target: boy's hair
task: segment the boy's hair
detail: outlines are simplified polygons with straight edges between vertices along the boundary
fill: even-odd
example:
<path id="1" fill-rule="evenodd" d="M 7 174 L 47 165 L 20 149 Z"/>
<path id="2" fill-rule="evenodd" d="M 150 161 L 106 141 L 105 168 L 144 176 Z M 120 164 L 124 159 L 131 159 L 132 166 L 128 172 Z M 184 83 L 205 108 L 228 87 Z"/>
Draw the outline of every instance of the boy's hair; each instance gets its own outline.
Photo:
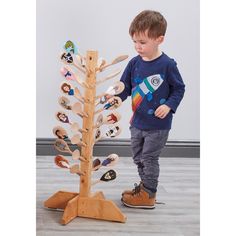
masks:
<path id="1" fill-rule="evenodd" d="M 144 10 L 135 17 L 130 26 L 129 30 L 129 34 L 130 34 L 132 38 L 134 34 L 146 33 L 145 32 L 147 29 L 148 33 L 148 37 L 154 39 L 158 38 L 160 36 L 164 36 L 166 32 L 167 24 L 167 22 L 163 16 L 158 12 L 150 10 Z"/>

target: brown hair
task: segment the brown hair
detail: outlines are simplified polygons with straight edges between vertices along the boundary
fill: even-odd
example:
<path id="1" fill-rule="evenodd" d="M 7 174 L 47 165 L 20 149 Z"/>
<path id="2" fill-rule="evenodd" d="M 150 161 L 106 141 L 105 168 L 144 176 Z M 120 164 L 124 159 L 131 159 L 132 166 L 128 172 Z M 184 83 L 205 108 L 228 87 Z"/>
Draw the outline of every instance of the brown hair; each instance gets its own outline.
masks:
<path id="1" fill-rule="evenodd" d="M 150 10 L 144 10 L 135 17 L 130 26 L 129 30 L 129 34 L 130 34 L 132 38 L 134 34 L 146 33 L 145 32 L 147 29 L 148 31 L 148 37 L 154 39 L 158 38 L 160 36 L 164 36 L 166 32 L 167 24 L 167 22 L 163 16 L 158 12 Z"/>
<path id="2" fill-rule="evenodd" d="M 69 92 L 65 90 L 65 87 L 68 87 L 70 91 L 71 87 L 70 84 L 66 83 L 64 83 L 61 85 L 61 89 L 66 93 L 67 93 Z"/>

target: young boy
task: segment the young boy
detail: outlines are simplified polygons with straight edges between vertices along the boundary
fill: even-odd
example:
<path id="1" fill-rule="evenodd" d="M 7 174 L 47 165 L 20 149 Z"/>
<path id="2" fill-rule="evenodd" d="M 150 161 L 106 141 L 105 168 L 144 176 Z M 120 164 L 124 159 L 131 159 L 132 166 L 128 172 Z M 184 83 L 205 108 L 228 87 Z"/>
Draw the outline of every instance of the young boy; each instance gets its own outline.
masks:
<path id="1" fill-rule="evenodd" d="M 121 199 L 124 205 L 136 208 L 155 208 L 155 203 L 159 174 L 159 156 L 167 141 L 169 130 L 171 129 L 172 117 L 181 101 L 185 91 L 185 86 L 178 70 L 176 62 L 160 50 L 159 46 L 164 40 L 167 24 L 165 18 L 158 12 L 149 10 L 145 10 L 136 16 L 130 26 L 129 33 L 133 40 L 135 49 L 139 55 L 130 60 L 120 80 L 125 84 L 125 90 L 119 95 L 123 102 L 130 95 L 132 99 L 132 105 L 133 115 L 130 122 L 131 142 L 134 162 L 137 166 L 138 171 L 141 181 L 139 185 L 136 184 L 133 190 L 123 191 Z"/>

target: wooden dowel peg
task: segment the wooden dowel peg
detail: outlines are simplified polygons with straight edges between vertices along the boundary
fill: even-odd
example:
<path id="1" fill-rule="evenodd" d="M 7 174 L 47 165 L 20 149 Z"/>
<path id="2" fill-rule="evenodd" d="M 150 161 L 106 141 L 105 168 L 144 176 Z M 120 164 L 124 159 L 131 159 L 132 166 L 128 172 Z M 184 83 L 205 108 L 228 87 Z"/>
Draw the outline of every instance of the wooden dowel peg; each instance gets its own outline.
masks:
<path id="1" fill-rule="evenodd" d="M 114 170 L 109 170 L 103 174 L 100 179 L 93 182 L 92 185 L 94 185 L 100 182 L 108 182 L 113 180 L 116 179 L 117 174 L 116 173 Z"/>
<path id="2" fill-rule="evenodd" d="M 105 135 L 101 135 L 101 132 L 99 128 L 96 130 L 95 137 L 95 142 L 96 142 L 104 138 L 110 138 L 108 137 L 112 138 L 116 137 L 120 134 L 122 130 L 120 126 L 119 125 L 115 125 L 113 126 L 109 126 L 109 127 L 105 133 Z"/>
<path id="3" fill-rule="evenodd" d="M 102 114 L 99 114 L 96 120 L 96 122 L 94 126 L 93 125 L 93 130 L 95 128 L 99 128 L 104 122 L 104 118 Z"/>
<path id="4" fill-rule="evenodd" d="M 84 68 L 86 67 L 86 60 L 85 62 L 86 59 L 81 55 L 75 55 L 75 57 L 81 66 Z"/>
<path id="5" fill-rule="evenodd" d="M 53 128 L 53 134 L 59 139 L 63 139 L 64 140 L 68 138 L 68 135 L 65 129 L 60 126 L 57 126 Z"/>
<path id="6" fill-rule="evenodd" d="M 88 132 L 88 130 L 81 128 L 80 127 L 78 123 L 77 122 L 73 122 L 71 125 L 71 128 L 72 132 L 77 133 L 75 132 L 86 133 Z"/>
<path id="7" fill-rule="evenodd" d="M 88 145 L 82 141 L 79 134 L 77 134 L 75 135 L 72 137 L 71 136 L 71 140 L 70 138 L 72 144 L 75 144 L 81 147 L 82 146 L 86 147 Z"/>
<path id="8" fill-rule="evenodd" d="M 62 81 L 60 88 L 63 93 L 70 96 L 73 96 L 81 102 L 84 103 L 84 99 L 81 94 L 78 88 L 76 86 L 75 88 L 68 82 L 64 81 L 63 83 Z"/>
<path id="9" fill-rule="evenodd" d="M 80 102 L 78 102 L 72 105 L 72 110 L 74 114 L 78 115 L 83 118 L 84 117 L 88 117 L 88 114 L 86 113 L 82 110 L 82 106 Z"/>
<path id="10" fill-rule="evenodd" d="M 79 175 L 79 176 L 83 176 L 86 174 L 80 170 L 80 165 L 78 164 L 74 164 L 70 166 L 70 173 L 74 174 L 75 173 Z"/>
<path id="11" fill-rule="evenodd" d="M 118 136 L 120 134 L 122 130 L 120 126 L 118 125 L 111 125 L 113 126 L 109 126 L 105 134 L 107 138 L 108 137 L 113 138 Z"/>
<path id="12" fill-rule="evenodd" d="M 128 58 L 128 55 L 123 55 L 119 56 L 112 61 L 111 63 L 100 66 L 99 71 L 102 71 L 106 68 L 110 66 L 118 63 Z"/>
<path id="13" fill-rule="evenodd" d="M 108 80 L 113 78 L 118 75 L 121 71 L 119 68 L 118 70 L 117 70 L 111 74 L 103 78 L 96 81 L 96 85 L 98 85 Z"/>
<path id="14" fill-rule="evenodd" d="M 72 54 L 70 53 L 63 52 L 60 56 L 60 57 L 62 61 L 63 62 L 68 65 L 72 65 L 80 71 L 85 74 L 86 72 L 86 70 L 82 67 L 76 64 L 75 64 Z"/>
<path id="15" fill-rule="evenodd" d="M 74 73 L 68 66 L 65 66 L 61 68 L 60 71 L 63 77 L 65 77 L 66 80 L 76 81 L 79 85 L 85 88 L 90 88 L 90 87 L 86 82 L 79 78 L 79 76 Z"/>
<path id="16" fill-rule="evenodd" d="M 112 97 L 112 96 L 120 94 L 124 89 L 125 87 L 124 83 L 120 81 L 117 82 L 113 85 L 108 88 L 105 93 L 102 94 L 95 97 L 95 99 L 97 99 L 101 98 L 105 96 L 105 97 L 106 98 L 101 100 L 105 100 L 105 99 L 110 97 L 108 96 Z"/>
<path id="17" fill-rule="evenodd" d="M 110 154 L 106 159 L 101 162 L 98 158 L 94 159 L 92 169 L 93 171 L 97 171 L 99 169 L 103 166 L 103 167 L 107 167 L 114 166 L 116 163 L 117 165 L 118 159 L 119 161 L 119 156 L 116 154 Z"/>
<path id="18" fill-rule="evenodd" d="M 111 154 L 103 161 L 102 162 L 102 166 L 104 166 L 108 167 L 116 165 L 119 160 L 119 156 L 116 154 Z"/>
<path id="19" fill-rule="evenodd" d="M 97 158 L 93 160 L 92 167 L 92 171 L 97 171 L 101 166 L 101 161 Z"/>
<path id="20" fill-rule="evenodd" d="M 67 168 L 69 169 L 70 167 L 69 162 L 65 157 L 61 155 L 57 155 L 54 159 L 55 164 L 61 168 Z"/>
<path id="21" fill-rule="evenodd" d="M 72 156 L 74 160 L 84 160 L 82 161 L 86 160 L 84 158 L 80 156 L 80 151 L 77 149 L 73 151 L 72 152 L 68 145 L 64 140 L 60 139 L 56 139 L 54 145 L 55 149 L 61 152 L 70 153 Z"/>
<path id="22" fill-rule="evenodd" d="M 63 156 L 61 155 L 57 155 L 54 159 L 55 164 L 59 167 L 61 168 L 65 168 L 70 170 L 70 173 L 75 173 L 80 176 L 83 175 L 84 175 L 84 173 L 80 171 L 79 164 L 70 165 L 68 160 Z"/>
<path id="23" fill-rule="evenodd" d="M 58 102 L 61 107 L 67 110 L 71 110 L 72 108 L 70 104 L 70 100 L 64 96 L 60 96 L 62 97 L 59 97 Z"/>
<path id="24" fill-rule="evenodd" d="M 121 119 L 121 115 L 117 112 L 116 113 L 115 111 L 111 113 L 104 117 L 102 114 L 99 114 L 96 121 L 95 126 L 94 124 L 93 128 L 99 128 L 101 125 L 106 124 L 112 124 L 116 123 Z"/>
<path id="25" fill-rule="evenodd" d="M 61 152 L 64 152 L 72 154 L 73 153 L 70 149 L 68 145 L 64 140 L 60 139 L 56 139 L 54 145 L 55 149 Z"/>
<path id="26" fill-rule="evenodd" d="M 65 112 L 61 111 L 57 111 L 55 115 L 56 119 L 63 123 L 66 123 L 70 125 L 72 131 L 75 132 L 82 132 L 80 133 L 86 132 L 84 133 L 89 132 L 85 129 L 83 129 L 79 127 L 78 123 L 75 122 L 71 123 L 68 117 Z"/>
<path id="27" fill-rule="evenodd" d="M 67 123 L 71 125 L 71 122 L 70 122 L 68 117 L 65 112 L 61 111 L 57 111 L 59 112 L 56 112 L 55 116 L 57 120 L 63 123 Z"/>
<path id="28" fill-rule="evenodd" d="M 106 60 L 103 58 L 99 58 L 98 61 L 96 69 L 96 71 L 100 71 L 100 68 L 106 64 Z"/>
<path id="29" fill-rule="evenodd" d="M 117 109 L 120 105 L 121 107 L 122 102 L 121 98 L 117 96 L 113 96 L 115 97 L 111 97 L 108 101 L 107 104 L 104 105 L 103 108 L 99 109 L 100 110 L 95 111 L 95 114 L 99 113 L 105 110 L 110 110 Z"/>
<path id="30" fill-rule="evenodd" d="M 72 159 L 75 160 L 79 160 L 85 162 L 86 162 L 86 159 L 80 155 L 80 151 L 77 149 L 75 149 L 72 153 L 71 151 Z"/>
<path id="31" fill-rule="evenodd" d="M 102 134 L 100 128 L 97 128 L 95 132 L 94 138 L 94 142 L 96 142 L 102 138 Z"/>

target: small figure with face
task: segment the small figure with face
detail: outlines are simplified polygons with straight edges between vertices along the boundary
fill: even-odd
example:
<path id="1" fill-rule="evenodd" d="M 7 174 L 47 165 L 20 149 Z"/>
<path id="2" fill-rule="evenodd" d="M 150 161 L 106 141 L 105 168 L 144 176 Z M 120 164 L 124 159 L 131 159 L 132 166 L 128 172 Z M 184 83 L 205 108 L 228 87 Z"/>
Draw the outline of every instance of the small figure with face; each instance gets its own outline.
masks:
<path id="1" fill-rule="evenodd" d="M 61 127 L 60 126 L 56 126 L 55 128 L 54 126 L 53 132 L 55 136 L 59 139 L 63 139 L 64 140 L 68 138 L 68 136 L 66 130 L 65 130 Z"/>
<path id="2" fill-rule="evenodd" d="M 114 112 L 114 113 L 109 114 L 107 117 L 107 121 L 109 124 L 113 124 L 119 121 L 120 119 L 120 115 L 119 114 Z"/>
<path id="3" fill-rule="evenodd" d="M 68 64 L 72 64 L 73 62 L 73 58 L 71 54 L 69 53 L 63 53 L 61 56 L 61 60 Z"/>
<path id="4" fill-rule="evenodd" d="M 116 137 L 120 132 L 120 127 L 118 126 L 110 126 L 108 131 L 106 132 L 106 136 L 111 137 Z"/>
<path id="5" fill-rule="evenodd" d="M 112 98 L 108 100 L 108 102 L 104 107 L 104 109 L 115 109 L 119 107 L 121 105 L 122 101 L 119 97 L 112 97 Z"/>
<path id="6" fill-rule="evenodd" d="M 61 85 L 61 89 L 63 93 L 70 95 L 74 95 L 74 90 L 70 84 L 65 82 Z"/>
<path id="7" fill-rule="evenodd" d="M 69 123 L 69 121 L 68 117 L 65 113 L 61 112 L 57 112 L 56 116 L 58 120 L 64 123 Z"/>

